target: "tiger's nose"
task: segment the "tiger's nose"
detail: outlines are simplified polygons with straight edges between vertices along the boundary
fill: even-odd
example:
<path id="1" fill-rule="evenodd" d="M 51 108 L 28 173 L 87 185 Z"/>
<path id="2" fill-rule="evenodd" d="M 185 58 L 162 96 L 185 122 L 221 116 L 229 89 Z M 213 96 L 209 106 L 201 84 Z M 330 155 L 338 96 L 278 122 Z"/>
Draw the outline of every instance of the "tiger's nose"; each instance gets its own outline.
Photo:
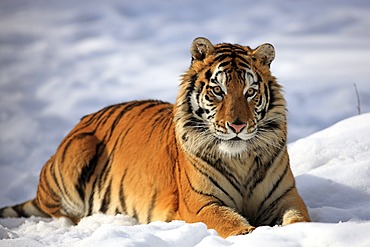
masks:
<path id="1" fill-rule="evenodd" d="M 232 123 L 228 123 L 229 127 L 233 130 L 232 131 L 238 134 L 239 133 L 246 127 L 246 124 L 241 122 L 236 122 Z"/>

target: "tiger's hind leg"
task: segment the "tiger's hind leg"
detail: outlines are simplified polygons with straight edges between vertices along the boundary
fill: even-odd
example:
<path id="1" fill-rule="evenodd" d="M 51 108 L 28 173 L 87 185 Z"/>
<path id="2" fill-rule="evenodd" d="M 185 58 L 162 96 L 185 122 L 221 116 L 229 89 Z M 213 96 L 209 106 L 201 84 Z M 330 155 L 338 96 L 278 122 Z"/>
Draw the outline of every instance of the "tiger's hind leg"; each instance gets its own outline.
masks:
<path id="1" fill-rule="evenodd" d="M 41 172 L 37 195 L 37 202 L 41 210 L 54 217 L 69 217 L 74 223 L 78 223 L 81 218 L 87 215 L 89 211 L 88 204 L 88 199 L 91 192 L 91 178 L 96 171 L 99 159 L 102 155 L 102 151 L 97 139 L 92 133 L 75 134 L 67 136 L 58 149 L 55 155 L 46 163 Z"/>
<path id="2" fill-rule="evenodd" d="M 55 172 L 55 156 L 52 156 L 49 160 L 43 167 L 41 171 L 39 181 L 36 198 L 36 202 L 40 209 L 47 214 L 53 217 L 60 218 L 58 217 L 65 216 L 61 213 L 62 211 L 62 192 L 59 184 L 56 177 Z"/>

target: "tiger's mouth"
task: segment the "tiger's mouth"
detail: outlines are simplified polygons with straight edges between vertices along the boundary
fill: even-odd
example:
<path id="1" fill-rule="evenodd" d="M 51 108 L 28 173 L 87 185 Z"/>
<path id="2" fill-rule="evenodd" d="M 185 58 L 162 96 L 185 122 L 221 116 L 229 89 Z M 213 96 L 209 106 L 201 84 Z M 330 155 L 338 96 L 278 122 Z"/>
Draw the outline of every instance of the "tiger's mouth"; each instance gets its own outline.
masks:
<path id="1" fill-rule="evenodd" d="M 216 133 L 215 136 L 216 137 L 222 141 L 229 142 L 242 142 L 247 141 L 255 137 L 257 133 L 257 130 L 252 131 L 254 132 L 247 133 L 241 132 L 243 133 L 236 134 L 230 135 L 232 134 Z"/>

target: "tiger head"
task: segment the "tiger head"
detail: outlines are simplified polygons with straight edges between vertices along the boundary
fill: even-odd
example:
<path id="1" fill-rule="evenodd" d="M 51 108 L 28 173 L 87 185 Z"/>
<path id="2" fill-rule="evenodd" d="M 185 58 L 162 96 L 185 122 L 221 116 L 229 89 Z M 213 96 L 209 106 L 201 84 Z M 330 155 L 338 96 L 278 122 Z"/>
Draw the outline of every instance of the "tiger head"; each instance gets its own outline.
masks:
<path id="1" fill-rule="evenodd" d="M 212 45 L 208 39 L 202 38 L 196 38 L 191 45 L 192 62 L 189 70 L 183 75 L 177 100 L 175 110 L 176 134 L 183 147 L 192 153 L 199 154 L 199 152 L 215 153 L 219 152 L 233 156 L 238 155 L 252 148 L 264 147 L 277 140 L 286 138 L 286 124 L 285 101 L 281 93 L 281 87 L 276 81 L 275 77 L 271 76 L 270 65 L 275 57 L 274 47 L 270 44 L 263 44 L 255 49 L 245 46 L 222 43 L 217 45 Z"/>

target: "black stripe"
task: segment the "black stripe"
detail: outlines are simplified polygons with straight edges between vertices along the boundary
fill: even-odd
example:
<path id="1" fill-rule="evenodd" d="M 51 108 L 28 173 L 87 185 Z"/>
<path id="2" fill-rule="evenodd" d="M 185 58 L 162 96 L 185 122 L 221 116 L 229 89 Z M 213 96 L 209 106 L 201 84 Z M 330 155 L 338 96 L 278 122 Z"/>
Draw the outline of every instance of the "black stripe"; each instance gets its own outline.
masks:
<path id="1" fill-rule="evenodd" d="M 170 134 L 172 134 L 174 129 L 172 127 L 173 120 L 172 113 L 170 113 L 168 117 L 164 118 L 164 122 L 162 126 L 162 131 L 164 131 L 164 134 L 160 135 L 160 142 L 163 143 L 161 142 L 172 143 L 171 138 L 176 138 L 173 136 L 170 137 Z M 168 157 L 172 157 L 170 156 L 174 153 L 168 152 Z M 170 146 L 171 145 L 166 145 L 166 149 L 168 150 Z"/>
<path id="2" fill-rule="evenodd" d="M 169 105 L 171 104 L 162 101 L 156 100 L 151 101 L 153 102 L 148 101 L 147 103 L 149 104 L 142 109 L 141 110 L 138 115 L 138 117 L 142 115 L 145 111 L 152 108 L 156 106 L 163 105 Z"/>
<path id="3" fill-rule="evenodd" d="M 50 161 L 51 163 L 49 167 L 50 175 L 53 180 L 54 181 L 56 186 L 59 191 L 59 193 L 57 193 L 57 196 L 60 197 L 63 195 L 63 191 L 61 185 L 60 185 L 55 173 L 57 168 L 56 169 L 55 159 L 56 159 L 54 155 L 54 161 Z"/>
<path id="4" fill-rule="evenodd" d="M 106 191 L 105 192 L 101 206 L 99 211 L 103 213 L 106 213 L 108 210 L 110 205 L 111 197 L 111 191 L 112 179 L 111 179 L 108 186 L 107 187 Z"/>
<path id="5" fill-rule="evenodd" d="M 243 58 L 239 59 L 243 61 L 239 61 L 238 64 L 239 66 L 245 68 L 250 69 L 250 66 L 247 61 Z"/>
<path id="6" fill-rule="evenodd" d="M 233 187 L 239 194 L 241 194 L 240 187 L 241 187 L 238 181 L 232 173 L 228 170 L 227 170 L 225 165 L 223 164 L 221 159 L 214 159 L 210 157 L 200 156 L 198 153 L 198 157 L 199 157 L 208 164 L 215 168 L 219 173 L 224 175 L 224 176 Z"/>
<path id="7" fill-rule="evenodd" d="M 208 69 L 205 74 L 206 81 L 207 79 L 209 81 L 212 75 L 212 73 L 210 69 Z"/>
<path id="8" fill-rule="evenodd" d="M 12 209 L 17 213 L 18 217 L 28 217 L 31 215 L 26 214 L 26 213 L 23 209 L 24 204 L 20 204 L 20 205 L 13 206 Z"/>
<path id="9" fill-rule="evenodd" d="M 244 186 L 246 188 L 247 192 L 247 198 L 249 199 L 253 194 L 253 192 L 257 185 L 263 181 L 265 177 L 268 166 L 269 168 L 271 164 L 269 161 L 267 164 L 263 165 L 259 157 L 256 156 L 254 160 L 253 166 L 253 170 L 249 172 L 251 174 L 248 179 Z"/>
<path id="10" fill-rule="evenodd" d="M 59 195 L 59 194 L 52 189 L 52 186 L 48 186 L 46 189 L 45 185 L 47 184 L 43 183 L 39 183 L 38 185 L 38 189 L 44 192 L 45 192 L 45 194 L 49 197 L 50 197 L 55 201 L 59 201 L 60 196 Z M 50 198 L 47 198 L 47 200 L 50 200 Z"/>
<path id="11" fill-rule="evenodd" d="M 236 57 L 236 58 L 240 60 L 239 62 L 238 60 L 238 65 L 250 69 L 249 63 L 250 62 L 246 60 L 244 56 L 247 54 L 241 53 L 243 54 L 238 54 L 237 52 Z"/>
<path id="12" fill-rule="evenodd" d="M 287 163 L 285 168 L 282 174 L 280 174 L 279 178 L 275 182 L 269 193 L 265 198 L 260 204 L 258 208 L 262 209 L 263 208 L 265 203 L 269 200 L 273 193 L 274 193 L 281 183 L 286 174 L 287 174 L 289 166 L 288 163 Z"/>
<path id="13" fill-rule="evenodd" d="M 186 174 L 187 181 L 189 184 L 191 189 L 196 193 L 200 195 L 210 197 L 217 200 L 222 205 L 226 205 L 221 199 L 216 196 L 212 194 L 206 193 L 195 188 L 192 184 L 189 177 L 187 172 L 185 170 L 185 176 Z"/>
<path id="14" fill-rule="evenodd" d="M 58 173 L 59 174 L 54 173 L 55 177 L 56 184 L 58 184 L 58 189 L 59 187 L 61 192 L 59 196 L 65 200 L 61 200 L 65 203 L 68 204 L 69 207 L 73 208 L 74 205 L 70 204 L 73 203 L 73 198 L 69 192 L 70 191 L 66 189 L 66 185 L 67 186 L 63 178 L 64 178 L 64 173 L 61 172 L 61 165 L 56 165 L 54 171 Z M 60 179 L 60 183 L 58 182 L 58 178 Z M 56 162 L 52 163 L 55 164 L 55 163 Z"/>
<path id="15" fill-rule="evenodd" d="M 85 122 L 85 126 L 91 125 L 93 123 L 97 121 L 99 122 L 103 120 L 101 119 L 105 119 L 106 113 L 106 112 L 110 111 L 108 115 L 112 114 L 115 110 L 120 108 L 121 106 L 125 104 L 126 103 L 123 103 L 119 104 L 108 106 L 102 109 L 95 113 L 90 114 L 90 115 L 85 116 L 80 120 L 82 121 L 89 116 L 91 116 L 91 118 Z"/>
<path id="16" fill-rule="evenodd" d="M 271 132 L 271 130 L 280 129 L 282 124 L 282 121 L 277 119 L 273 119 L 275 120 L 268 120 L 267 123 L 264 124 L 261 129 L 262 131 Z"/>
<path id="17" fill-rule="evenodd" d="M 103 184 L 105 184 L 106 181 L 110 172 L 113 160 L 114 160 L 114 155 L 117 150 L 119 142 L 123 143 L 124 140 L 128 133 L 130 132 L 134 125 L 131 125 L 125 132 L 121 132 L 119 136 L 117 137 L 113 146 L 112 150 L 108 156 L 108 158 L 102 170 L 99 175 L 98 180 L 98 188 L 99 192 L 101 191 Z"/>
<path id="18" fill-rule="evenodd" d="M 96 187 L 98 183 L 97 184 L 98 180 L 96 176 L 95 179 L 92 185 L 91 190 L 92 190 L 89 196 L 88 205 L 87 216 L 91 215 L 92 213 L 92 212 L 94 205 L 94 196 L 97 192 L 96 191 L 97 188 Z"/>
<path id="19" fill-rule="evenodd" d="M 276 103 L 276 98 L 274 90 L 272 88 L 274 82 L 272 81 L 270 81 L 266 84 L 268 85 L 268 89 L 270 93 L 269 95 L 270 97 L 269 101 L 268 110 L 271 110 L 274 106 L 275 101 Z"/>
<path id="20" fill-rule="evenodd" d="M 221 62 L 219 65 L 219 67 L 224 67 L 230 64 L 230 61 L 223 61 L 225 62 Z M 218 74 L 220 72 L 219 70 Z"/>
<path id="21" fill-rule="evenodd" d="M 196 213 L 197 216 L 203 209 L 212 205 L 219 206 L 220 206 L 219 203 L 215 202 L 210 202 L 206 204 L 201 207 Z"/>
<path id="22" fill-rule="evenodd" d="M 112 118 L 110 117 L 117 111 L 123 107 L 125 105 L 129 103 L 121 103 L 123 104 L 118 104 L 113 107 L 108 108 L 109 112 L 108 110 L 105 114 L 100 115 L 102 116 L 98 118 L 94 127 L 94 130 L 96 130 L 100 128 L 100 126 L 105 125 L 108 120 Z"/>
<path id="23" fill-rule="evenodd" d="M 46 170 L 46 168 L 43 169 L 41 174 L 40 175 L 40 181 L 41 179 L 45 182 L 39 182 L 38 187 L 46 192 L 50 196 L 55 200 L 59 200 L 60 196 L 61 190 L 53 173 L 52 166 L 54 163 L 53 161 L 52 163 L 48 168 L 50 169 Z M 59 193 L 55 191 L 52 187 L 53 186 L 48 186 L 47 188 L 43 187 L 47 184 L 45 183 L 50 184 L 51 182 L 55 182 L 54 183 L 59 191 Z M 51 179 L 52 181 L 48 181 Z M 51 178 L 48 177 L 50 176 Z"/>
<path id="24" fill-rule="evenodd" d="M 261 95 L 260 101 L 258 105 L 256 106 L 260 108 L 263 103 L 263 97 L 264 97 L 266 101 L 266 105 L 262 106 L 262 108 L 260 112 L 259 112 L 262 120 L 265 117 L 267 109 L 269 108 L 269 103 L 270 99 L 269 94 L 269 90 L 266 84 L 264 84 L 264 95 Z"/>
<path id="25" fill-rule="evenodd" d="M 92 116 L 84 125 L 79 128 L 75 129 L 68 134 L 63 140 L 59 146 L 63 146 L 65 142 L 69 141 L 69 137 L 73 136 L 88 126 L 89 126 L 97 121 L 99 121 L 98 122 L 94 128 L 94 129 L 93 133 L 100 125 L 105 123 L 114 112 L 123 106 L 128 103 L 122 103 L 114 105 L 113 105 L 106 107 L 99 111 L 91 114 L 82 118 L 82 120 L 88 116 Z M 110 110 L 107 117 L 105 113 L 109 110 Z"/>
<path id="26" fill-rule="evenodd" d="M 58 202 L 56 202 L 54 203 L 49 200 L 47 199 L 49 198 L 44 198 L 43 201 L 43 206 L 45 206 L 49 209 L 54 209 L 54 213 L 55 211 L 59 211 L 61 207 L 61 204 Z"/>
<path id="27" fill-rule="evenodd" d="M 79 177 L 77 180 L 77 184 L 75 185 L 76 189 L 77 190 L 82 201 L 86 200 L 85 199 L 85 191 L 86 185 L 90 180 L 95 171 L 96 168 L 98 164 L 99 158 L 102 154 L 102 150 L 104 150 L 105 146 L 103 143 L 99 143 L 96 147 L 94 156 L 90 159 L 90 160 L 82 169 Z"/>
<path id="28" fill-rule="evenodd" d="M 218 62 L 225 59 L 230 57 L 230 54 L 220 54 L 222 55 L 218 55 L 216 56 L 214 61 L 217 62 Z"/>
<path id="29" fill-rule="evenodd" d="M 274 215 L 274 212 L 278 209 L 274 207 L 277 206 L 279 201 L 286 195 L 294 188 L 294 184 L 287 189 L 268 206 L 270 207 L 265 208 L 263 211 L 259 211 L 256 218 L 255 217 L 255 222 L 264 222 L 270 217 Z M 264 218 L 261 218 L 262 217 Z"/>
<path id="30" fill-rule="evenodd" d="M 127 169 L 126 169 L 123 174 L 121 178 L 120 185 L 119 195 L 120 201 L 122 212 L 122 213 L 127 214 L 126 201 L 126 199 L 124 193 L 124 184 L 123 186 L 124 180 L 125 178 L 127 173 Z"/>
<path id="31" fill-rule="evenodd" d="M 111 168 L 112 163 L 114 159 L 114 149 L 109 156 L 103 167 L 102 171 L 99 173 L 98 182 L 98 190 L 100 194 L 101 190 L 102 192 L 103 186 L 108 178 Z"/>
<path id="32" fill-rule="evenodd" d="M 264 180 L 268 170 L 271 168 L 274 163 L 276 156 L 277 158 L 280 154 L 280 153 L 284 151 L 283 149 L 272 148 L 271 151 L 272 155 L 271 156 L 272 160 L 264 162 L 262 162 L 259 156 L 254 157 L 254 162 L 253 171 L 250 173 L 252 174 L 249 178 L 245 184 L 245 188 L 247 189 L 248 193 L 247 198 L 249 199 L 253 194 L 254 189 L 256 188 L 258 184 L 262 182 Z"/>
<path id="33" fill-rule="evenodd" d="M 103 165 L 103 170 L 100 172 L 99 177 L 99 182 L 98 186 L 100 192 L 102 187 L 102 186 L 105 182 L 106 181 L 110 171 L 111 166 L 114 160 L 114 155 L 117 150 L 119 141 L 120 142 L 123 143 L 124 140 L 128 133 L 130 132 L 134 125 L 131 125 L 125 132 L 121 132 L 119 136 L 117 137 L 113 146 L 112 150 L 108 156 L 108 158 L 104 166 Z"/>
<path id="34" fill-rule="evenodd" d="M 149 121 L 152 121 L 151 126 L 151 130 L 147 138 L 147 141 L 149 141 L 154 131 L 158 126 L 162 126 L 163 128 L 163 124 L 161 125 L 159 124 L 169 118 L 170 115 L 165 111 L 169 111 L 168 107 L 163 107 L 153 114 Z M 154 119 L 154 121 L 151 120 L 155 117 L 157 116 L 158 117 Z M 162 136 L 161 134 L 160 137 Z M 165 114 L 166 113 L 168 114 Z"/>
<path id="35" fill-rule="evenodd" d="M 192 116 L 190 118 L 186 120 L 185 124 L 183 126 L 184 128 L 191 127 L 199 127 L 201 131 L 205 131 L 206 129 L 205 127 L 201 127 L 202 124 L 203 126 L 203 122 L 199 119 Z"/>
<path id="36" fill-rule="evenodd" d="M 227 191 L 225 191 L 225 189 L 220 186 L 216 180 L 215 182 L 215 179 L 208 174 L 203 171 L 198 167 L 194 164 L 192 162 L 193 167 L 200 173 L 204 176 L 208 178 L 211 182 L 212 183 L 228 197 L 229 197 L 229 198 L 234 204 L 235 206 L 236 204 L 236 202 L 235 201 Z M 239 193 L 240 194 L 239 190 L 237 190 Z M 228 180 L 227 178 L 226 180 Z"/>
<path id="37" fill-rule="evenodd" d="M 105 135 L 103 139 L 108 143 L 115 129 L 119 123 L 120 121 L 127 112 L 129 112 L 136 107 L 140 106 L 149 102 L 152 102 L 150 101 L 132 101 L 123 108 L 118 115 L 114 120 L 111 126 L 110 126 L 108 134 Z"/>
<path id="38" fill-rule="evenodd" d="M 188 107 L 188 112 L 191 113 L 192 113 L 193 109 L 192 110 L 191 100 L 191 96 L 195 88 L 195 84 L 197 79 L 198 79 L 198 75 L 196 74 L 190 78 L 190 82 L 189 82 L 187 87 L 185 89 L 186 93 L 185 96 Z"/>

